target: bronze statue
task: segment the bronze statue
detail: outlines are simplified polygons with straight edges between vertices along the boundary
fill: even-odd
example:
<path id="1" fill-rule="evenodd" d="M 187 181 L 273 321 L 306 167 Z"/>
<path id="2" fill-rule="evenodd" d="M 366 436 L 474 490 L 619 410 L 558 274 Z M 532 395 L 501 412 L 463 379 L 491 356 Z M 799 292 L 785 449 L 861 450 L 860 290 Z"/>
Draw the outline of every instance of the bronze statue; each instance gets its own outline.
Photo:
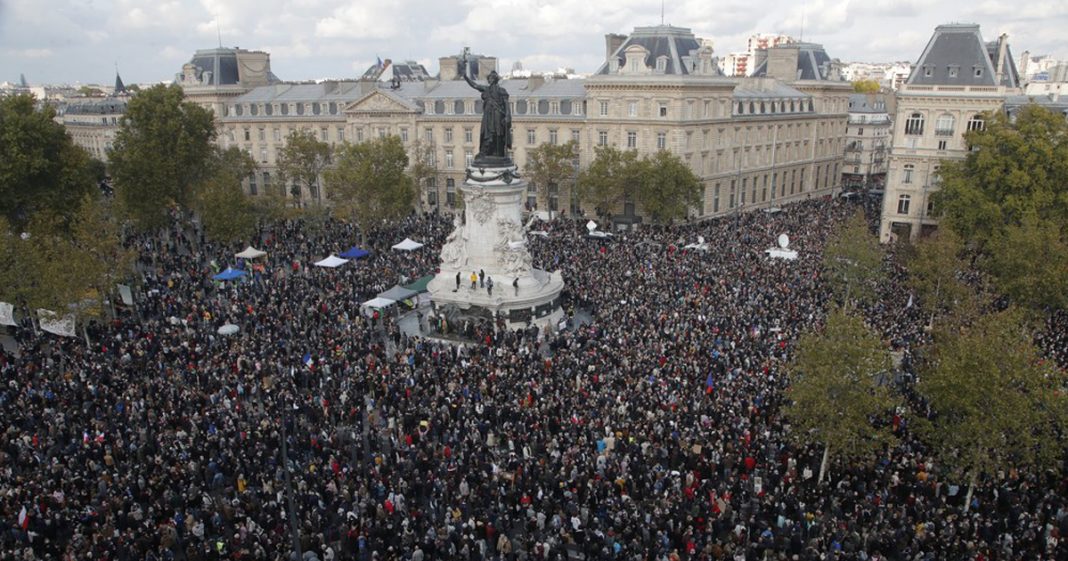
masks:
<path id="1" fill-rule="evenodd" d="M 509 154 L 512 144 L 510 104 L 507 91 L 499 85 L 499 74 L 492 70 L 487 77 L 487 85 L 479 85 L 469 77 L 467 69 L 468 65 L 466 51 L 462 59 L 464 80 L 473 88 L 481 92 L 483 104 L 480 138 L 480 150 L 474 162 L 476 166 L 494 167 L 511 165 Z"/>

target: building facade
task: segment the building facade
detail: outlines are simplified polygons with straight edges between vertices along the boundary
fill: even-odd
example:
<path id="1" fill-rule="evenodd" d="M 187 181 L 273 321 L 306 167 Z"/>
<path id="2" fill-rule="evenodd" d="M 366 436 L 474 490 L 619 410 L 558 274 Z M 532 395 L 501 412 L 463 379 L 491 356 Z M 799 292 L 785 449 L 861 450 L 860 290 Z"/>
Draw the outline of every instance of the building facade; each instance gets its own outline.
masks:
<path id="1" fill-rule="evenodd" d="M 61 103 L 56 103 L 57 114 L 55 118 L 63 124 L 75 144 L 86 150 L 92 157 L 107 163 L 109 159 L 109 154 L 117 134 L 121 126 L 121 121 L 126 111 L 129 95 L 121 79 L 117 73 L 112 94 L 106 97 L 72 97 Z"/>
<path id="2" fill-rule="evenodd" d="M 694 217 L 709 217 L 744 209 L 765 207 L 829 192 L 839 185 L 850 85 L 839 78 L 834 64 L 819 45 L 793 44 L 769 49 L 755 78 L 727 78 L 717 69 L 711 50 L 685 28 L 659 26 L 636 28 L 632 34 L 606 36 L 606 62 L 587 79 L 547 79 L 539 76 L 501 81 L 510 96 L 513 119 L 513 158 L 522 171 L 531 148 L 574 141 L 578 147 L 577 170 L 593 161 L 596 146 L 612 145 L 646 154 L 670 150 L 690 165 L 704 186 L 701 208 L 694 209 Z M 309 129 L 327 143 L 359 142 L 379 136 L 396 135 L 414 152 L 428 148 L 437 173 L 422 188 L 420 203 L 425 208 L 445 211 L 459 207 L 458 186 L 464 179 L 466 166 L 477 153 L 482 108 L 479 93 L 458 78 L 455 57 L 443 57 L 439 79 L 278 84 L 260 86 L 227 101 L 219 119 L 221 145 L 245 148 L 261 166 L 247 184 L 251 194 L 273 189 L 289 194 L 291 186 L 278 186 L 275 162 L 289 132 Z M 529 187 L 527 209 L 579 216 L 583 211 L 569 183 Z M 640 209 L 626 201 L 616 211 L 615 222 L 622 224 L 641 222 Z M 489 74 L 492 57 L 477 57 L 478 73 Z M 301 199 L 319 200 L 323 193 L 303 193 Z"/>
<path id="3" fill-rule="evenodd" d="M 984 42 L 977 25 L 954 24 L 938 26 L 906 82 L 897 90 L 892 146 L 880 225 L 880 241 L 912 240 L 936 230 L 938 221 L 934 213 L 931 195 L 938 190 L 938 171 L 942 160 L 963 158 L 968 152 L 963 133 L 985 127 L 983 112 L 1001 110 L 1006 98 L 1020 93 L 1019 78 L 1004 34 L 995 42 Z"/>
<path id="4" fill-rule="evenodd" d="M 883 94 L 860 94 L 856 93 L 849 96 L 848 117 L 842 178 L 843 188 L 880 190 L 884 187 L 887 170 L 887 164 L 892 136 L 892 124 L 887 105 L 887 96 Z"/>

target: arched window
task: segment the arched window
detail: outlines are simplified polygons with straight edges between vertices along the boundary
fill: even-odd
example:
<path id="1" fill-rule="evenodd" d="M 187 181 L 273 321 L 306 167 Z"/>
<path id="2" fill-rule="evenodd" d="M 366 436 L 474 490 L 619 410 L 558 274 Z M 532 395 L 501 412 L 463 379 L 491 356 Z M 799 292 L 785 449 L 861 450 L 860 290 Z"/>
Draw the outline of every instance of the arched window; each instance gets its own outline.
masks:
<path id="1" fill-rule="evenodd" d="M 250 104 L 249 109 L 250 115 L 253 116 L 257 116 L 259 112 L 259 105 L 257 104 Z"/>
<path id="2" fill-rule="evenodd" d="M 264 105 L 264 111 L 265 115 L 269 116 L 273 115 L 273 104 L 268 103 Z"/>
<path id="3" fill-rule="evenodd" d="M 550 105 L 547 100 L 539 100 L 537 106 L 537 113 L 543 115 L 549 114 Z"/>
<path id="4" fill-rule="evenodd" d="M 977 114 L 972 116 L 969 120 L 967 124 L 967 129 L 969 132 L 974 131 L 981 131 L 985 129 L 985 122 L 981 115 Z"/>
<path id="5" fill-rule="evenodd" d="M 924 116 L 920 113 L 912 113 L 906 121 L 905 128 L 905 134 L 910 135 L 922 135 L 924 128 Z"/>
<path id="6" fill-rule="evenodd" d="M 454 103 L 454 114 L 460 115 L 465 114 L 465 102 L 462 100 L 456 100 Z"/>
<path id="7" fill-rule="evenodd" d="M 955 126 L 955 120 L 953 116 L 947 113 L 939 116 L 936 122 L 935 134 L 941 136 L 950 136 L 953 134 Z"/>
<path id="8" fill-rule="evenodd" d="M 321 111 L 321 108 L 320 103 L 316 102 L 312 104 L 312 111 L 314 115 L 320 115 Z"/>
<path id="9" fill-rule="evenodd" d="M 561 115 L 570 115 L 572 111 L 572 101 L 567 99 L 561 101 L 559 106 Z"/>
<path id="10" fill-rule="evenodd" d="M 445 106 L 444 101 L 440 100 L 434 102 L 434 114 L 445 114 Z"/>
<path id="11" fill-rule="evenodd" d="M 515 108 L 517 114 L 524 115 L 527 113 L 527 108 L 528 104 L 526 100 L 517 100 Z"/>

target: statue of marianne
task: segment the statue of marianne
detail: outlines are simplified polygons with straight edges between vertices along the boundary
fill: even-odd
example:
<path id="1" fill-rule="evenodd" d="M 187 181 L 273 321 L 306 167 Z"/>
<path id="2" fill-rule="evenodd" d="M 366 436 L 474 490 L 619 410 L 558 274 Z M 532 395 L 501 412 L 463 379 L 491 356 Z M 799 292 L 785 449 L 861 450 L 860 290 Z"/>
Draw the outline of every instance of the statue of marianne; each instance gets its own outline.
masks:
<path id="1" fill-rule="evenodd" d="M 481 92 L 483 104 L 480 138 L 480 150 L 475 162 L 487 165 L 510 164 L 509 153 L 512 145 L 511 116 L 508 92 L 499 85 L 499 74 L 492 70 L 487 77 L 488 85 L 481 85 L 473 81 L 468 75 L 467 53 L 463 55 L 463 77 L 471 87 Z"/>

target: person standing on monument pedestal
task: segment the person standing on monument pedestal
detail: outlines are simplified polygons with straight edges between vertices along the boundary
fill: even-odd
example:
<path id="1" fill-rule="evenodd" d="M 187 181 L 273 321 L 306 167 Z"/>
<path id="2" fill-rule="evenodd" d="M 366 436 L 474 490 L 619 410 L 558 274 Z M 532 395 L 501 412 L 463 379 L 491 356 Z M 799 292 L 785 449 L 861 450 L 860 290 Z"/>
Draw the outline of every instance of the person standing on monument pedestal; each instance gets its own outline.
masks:
<path id="1" fill-rule="evenodd" d="M 487 277 L 486 284 L 487 289 L 489 297 L 490 296 L 492 296 L 493 282 L 492 277 Z"/>

